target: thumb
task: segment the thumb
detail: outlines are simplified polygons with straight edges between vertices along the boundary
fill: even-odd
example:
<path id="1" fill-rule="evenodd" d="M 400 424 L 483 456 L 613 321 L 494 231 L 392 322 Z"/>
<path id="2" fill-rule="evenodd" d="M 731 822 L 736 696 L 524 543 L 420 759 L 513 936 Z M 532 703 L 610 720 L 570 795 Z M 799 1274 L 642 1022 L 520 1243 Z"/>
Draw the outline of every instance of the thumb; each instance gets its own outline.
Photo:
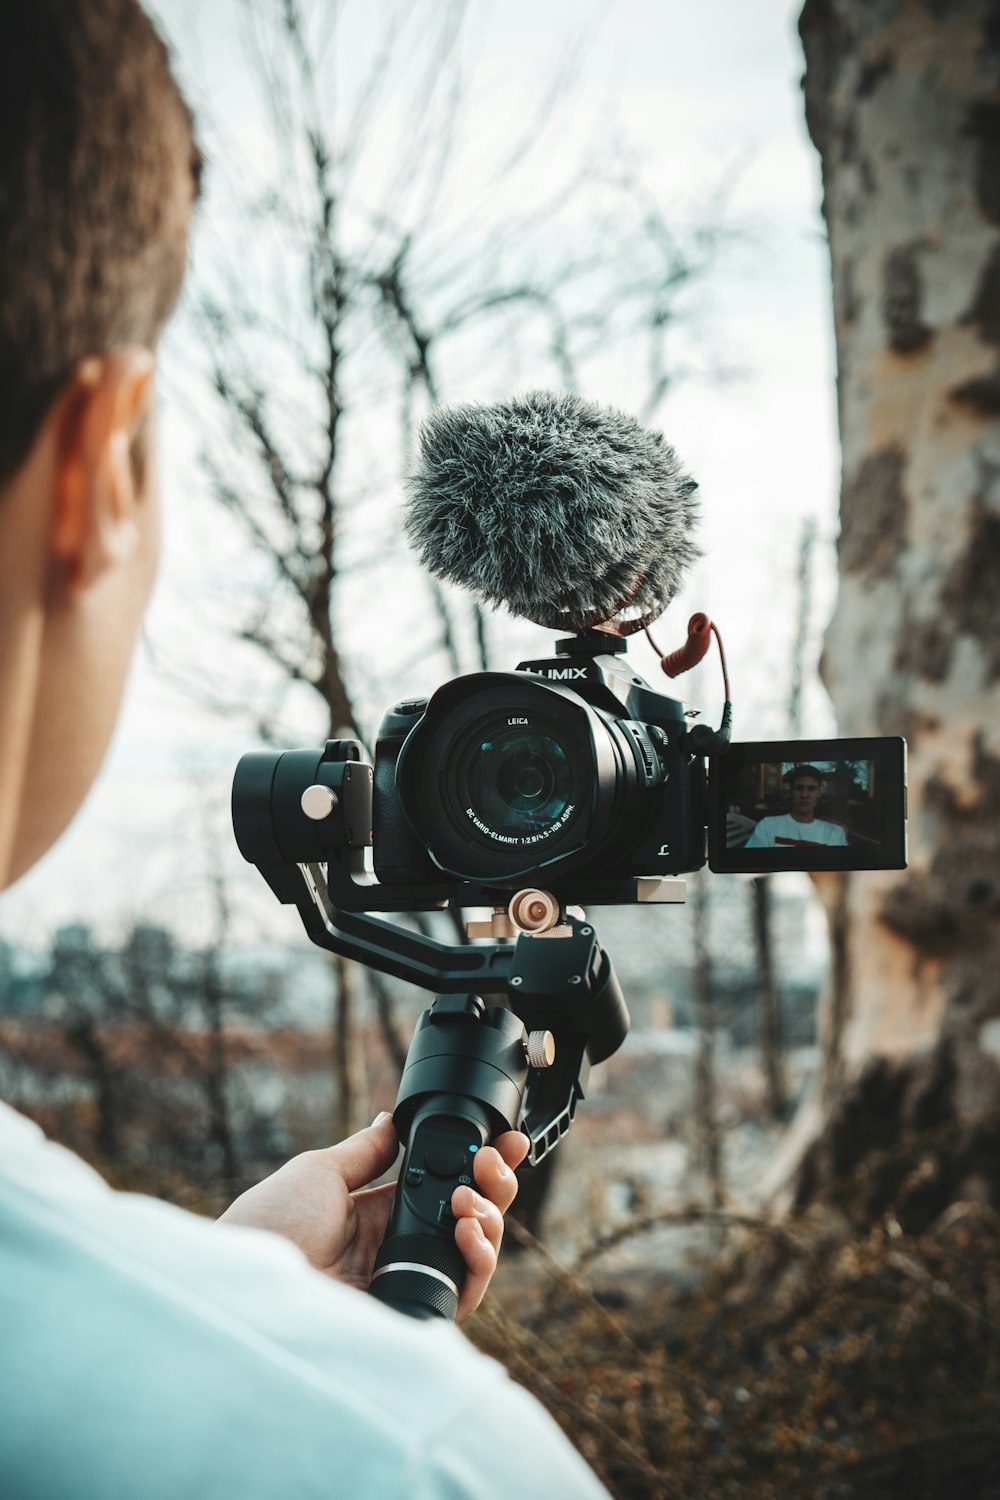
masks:
<path id="1" fill-rule="evenodd" d="M 398 1154 L 400 1143 L 390 1114 L 384 1112 L 368 1127 L 356 1133 L 337 1145 L 327 1148 L 324 1153 L 328 1162 L 339 1173 L 350 1192 L 365 1186 L 390 1169 Z"/>

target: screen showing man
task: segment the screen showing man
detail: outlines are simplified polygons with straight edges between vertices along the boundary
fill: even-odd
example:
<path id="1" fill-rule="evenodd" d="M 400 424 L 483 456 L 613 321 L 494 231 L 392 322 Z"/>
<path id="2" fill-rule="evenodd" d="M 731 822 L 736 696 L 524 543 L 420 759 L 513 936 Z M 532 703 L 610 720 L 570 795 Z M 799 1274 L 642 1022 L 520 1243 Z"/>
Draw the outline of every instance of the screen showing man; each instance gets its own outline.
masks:
<path id="1" fill-rule="evenodd" d="M 747 849 L 776 847 L 790 845 L 822 845 L 832 847 L 846 847 L 848 840 L 843 825 L 816 817 L 817 806 L 824 791 L 824 777 L 818 769 L 806 764 L 785 773 L 782 779 L 790 793 L 791 804 L 788 812 L 764 817 L 757 823 L 745 845 Z"/>
<path id="2" fill-rule="evenodd" d="M 826 740 L 736 743 L 710 767 L 709 851 L 712 870 L 763 873 L 767 871 L 904 868 L 906 861 L 905 741 L 892 737 L 858 737 Z"/>

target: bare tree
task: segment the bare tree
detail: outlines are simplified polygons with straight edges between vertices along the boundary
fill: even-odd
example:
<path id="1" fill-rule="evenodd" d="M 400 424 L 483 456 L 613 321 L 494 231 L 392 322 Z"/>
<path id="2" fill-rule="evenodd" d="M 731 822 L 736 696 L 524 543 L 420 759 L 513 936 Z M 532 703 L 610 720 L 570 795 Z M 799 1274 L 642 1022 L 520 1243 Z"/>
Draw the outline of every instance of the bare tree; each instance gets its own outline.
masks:
<path id="1" fill-rule="evenodd" d="M 838 603 L 826 636 L 822 666 L 843 733 L 906 734 L 909 746 L 910 869 L 905 873 L 825 877 L 820 883 L 831 924 L 833 967 L 824 1009 L 824 1066 L 821 1096 L 799 1126 L 798 1200 L 825 1191 L 868 1216 L 894 1203 L 906 1226 L 917 1227 L 959 1195 L 1000 1200 L 999 1119 L 1000 945 L 1000 456 L 1000 13 L 994 0 L 957 0 L 949 6 L 809 0 L 801 14 L 807 122 L 822 160 L 825 216 L 831 249 L 843 466 Z M 912 1171 L 914 1151 L 925 1165 L 918 1182 Z"/>
<path id="2" fill-rule="evenodd" d="M 281 6 L 247 3 L 244 29 L 265 87 L 275 157 L 266 185 L 245 192 L 244 243 L 270 251 L 265 272 L 217 265 L 201 297 L 199 321 L 220 423 L 205 446 L 204 468 L 213 497 L 235 521 L 258 564 L 236 631 L 258 660 L 254 688 L 261 734 L 276 736 L 290 689 L 330 737 L 352 736 L 371 746 L 370 713 L 389 672 L 371 661 L 351 663 L 343 604 L 355 572 L 398 552 L 392 499 L 398 469 L 408 461 L 420 412 L 464 389 L 455 379 L 469 353 L 525 342 L 531 381 L 576 387 L 590 358 L 615 346 L 648 370 L 647 416 L 652 416 L 677 374 L 676 344 L 686 298 L 714 265 L 728 234 L 720 200 L 687 236 L 672 226 L 621 151 L 611 164 L 588 161 L 540 205 L 529 183 L 573 76 L 573 54 L 470 212 L 448 197 L 461 114 L 465 4 L 393 9 L 346 110 L 330 101 L 324 63 L 338 48 L 340 9 L 283 0 Z M 478 606 L 457 606 L 434 581 L 414 572 L 411 588 L 428 599 L 439 640 L 418 623 L 412 649 L 441 652 L 449 672 L 490 665 L 487 624 Z M 356 988 L 349 965 L 337 963 L 334 1037 L 340 1130 L 363 1117 L 358 1029 L 349 1020 Z M 399 159 L 379 201 L 371 201 L 364 178 L 380 112 L 403 85 L 409 102 L 394 139 Z M 520 184 L 528 206 L 497 224 L 483 206 L 501 190 L 512 202 Z M 604 174 L 604 204 L 579 231 L 586 181 Z M 378 1004 L 390 1047 L 394 1036 L 385 989 Z M 360 515 L 365 515 L 366 549 L 351 557 Z"/>
<path id="3" fill-rule="evenodd" d="M 776 969 L 773 935 L 775 906 L 771 876 L 756 876 L 751 882 L 751 920 L 757 964 L 758 986 L 758 1032 L 765 1084 L 766 1111 L 773 1120 L 781 1119 L 785 1113 L 788 1095 L 783 1048 L 780 984 Z M 796 622 L 793 632 L 788 714 L 788 734 L 793 739 L 801 735 L 805 655 L 811 612 L 811 565 L 816 533 L 815 522 L 810 517 L 803 525 L 798 557 Z"/>
<path id="4" fill-rule="evenodd" d="M 21 1092 L 27 1106 L 57 1111 L 56 1135 L 132 1180 L 143 1169 L 154 1191 L 161 1180 L 161 1167 L 173 1161 L 231 1191 L 242 1185 L 242 1161 L 232 1114 L 230 1067 L 225 1035 L 225 1014 L 235 995 L 223 969 L 224 928 L 204 947 L 186 950 L 165 927 L 136 922 L 120 945 L 104 943 L 85 923 L 73 923 L 56 930 L 45 967 L 37 974 L 37 1015 L 25 1022 L 10 1021 L 6 1047 L 22 1068 Z M 253 1007 L 253 996 L 239 992 L 241 1008 Z"/>
<path id="5" fill-rule="evenodd" d="M 773 926 L 774 906 L 771 876 L 754 877 L 750 883 L 752 929 L 756 954 L 758 1030 L 759 1046 L 764 1078 L 766 1112 L 773 1119 L 780 1119 L 785 1111 L 787 1095 L 783 1053 L 780 994 L 774 957 Z"/>
<path id="6" fill-rule="evenodd" d="M 716 1054 L 718 1023 L 716 989 L 710 939 L 708 890 L 705 873 L 694 875 L 690 883 L 693 919 L 693 957 L 692 978 L 698 1045 L 695 1063 L 694 1093 L 696 1157 L 707 1181 L 710 1200 L 716 1208 L 724 1201 L 724 1170 L 721 1131 L 719 1123 Z"/>
<path id="7" fill-rule="evenodd" d="M 204 1087 L 208 1105 L 210 1135 L 219 1150 L 225 1183 L 231 1189 L 241 1178 L 241 1165 L 232 1119 L 226 1034 L 226 1009 L 231 997 L 224 970 L 224 957 L 231 927 L 231 909 L 223 865 L 203 808 L 204 845 L 207 857 L 209 887 L 214 907 L 214 929 L 200 953 L 193 980 L 193 997 L 202 1014 L 207 1042 L 203 1064 Z"/>
<path id="8" fill-rule="evenodd" d="M 63 1006 L 62 1029 L 68 1047 L 80 1057 L 93 1089 L 95 1119 L 93 1144 L 100 1157 L 111 1163 L 121 1157 L 125 1122 L 129 1113 L 131 1088 L 126 1071 L 116 1056 L 108 1028 L 124 1018 L 128 999 L 109 977 L 104 952 L 95 941 L 93 931 L 83 924 L 73 923 L 60 928 L 54 935 L 44 989 L 60 998 Z"/>

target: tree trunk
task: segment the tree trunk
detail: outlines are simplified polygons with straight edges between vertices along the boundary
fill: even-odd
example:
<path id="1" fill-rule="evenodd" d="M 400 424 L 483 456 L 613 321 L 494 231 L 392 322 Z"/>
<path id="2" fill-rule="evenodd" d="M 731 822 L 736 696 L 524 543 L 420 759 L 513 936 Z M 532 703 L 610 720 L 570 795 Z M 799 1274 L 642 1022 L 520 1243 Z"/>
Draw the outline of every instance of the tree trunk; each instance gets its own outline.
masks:
<path id="1" fill-rule="evenodd" d="M 118 1162 L 121 1154 L 121 1118 L 122 1114 L 121 1083 L 118 1071 L 111 1060 L 99 1026 L 89 1015 L 79 1011 L 66 1026 L 66 1039 L 84 1058 L 90 1070 L 94 1087 L 96 1119 L 94 1145 L 101 1160 L 109 1164 Z"/>
<path id="2" fill-rule="evenodd" d="M 904 734 L 909 744 L 910 869 L 816 880 L 832 923 L 833 965 L 823 1016 L 824 1068 L 813 1139 L 799 1162 L 797 1200 L 828 1192 L 866 1217 L 902 1205 L 914 1229 L 959 1195 L 1000 1200 L 997 1102 L 1000 1095 L 1000 299 L 1000 5 L 994 0 L 807 0 L 799 23 L 808 67 L 804 83 L 808 127 L 822 158 L 825 215 L 832 259 L 842 470 L 839 598 L 825 640 L 822 668 L 844 734 Z"/>
<path id="3" fill-rule="evenodd" d="M 342 1140 L 369 1122 L 364 1118 L 366 1103 L 365 1073 L 361 1032 L 356 1014 L 357 1004 L 356 970 L 353 963 L 335 954 L 330 962 L 335 980 L 334 1015 L 334 1074 L 336 1091 L 333 1123 L 335 1140 Z"/>
<path id="4" fill-rule="evenodd" d="M 761 876 L 750 881 L 758 987 L 758 1005 L 759 1046 L 765 1085 L 765 1109 L 771 1119 L 780 1119 L 785 1111 L 787 1100 L 784 1064 L 780 998 L 775 972 L 772 935 L 773 902 L 770 876 Z"/>
<path id="5" fill-rule="evenodd" d="M 241 1168 L 232 1127 L 228 1085 L 228 1064 L 223 1007 L 225 996 L 223 977 L 220 971 L 220 955 L 218 949 L 210 948 L 205 955 L 202 978 L 202 1004 L 206 1025 L 206 1051 L 204 1063 L 204 1086 L 208 1109 L 210 1138 L 217 1148 L 226 1186 L 231 1188 L 241 1177 Z"/>
<path id="6" fill-rule="evenodd" d="M 703 874 L 691 880 L 694 949 L 692 979 L 698 1040 L 694 1077 L 694 1104 L 696 1139 L 695 1159 L 706 1180 L 710 1202 L 718 1208 L 724 1200 L 722 1145 L 718 1117 L 716 1062 L 716 1044 L 717 1022 L 715 1004 L 713 971 L 708 929 L 708 902 L 705 878 Z"/>

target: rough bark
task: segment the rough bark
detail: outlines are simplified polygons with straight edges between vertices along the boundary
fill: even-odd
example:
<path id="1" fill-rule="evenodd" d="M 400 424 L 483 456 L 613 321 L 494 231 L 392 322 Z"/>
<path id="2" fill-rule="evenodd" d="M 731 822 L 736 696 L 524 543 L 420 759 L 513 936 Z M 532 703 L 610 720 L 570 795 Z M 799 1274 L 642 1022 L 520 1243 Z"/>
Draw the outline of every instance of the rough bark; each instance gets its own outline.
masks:
<path id="1" fill-rule="evenodd" d="M 765 876 L 750 881 L 754 940 L 756 955 L 758 992 L 757 1003 L 760 1053 L 765 1086 L 764 1101 L 767 1114 L 773 1119 L 781 1119 L 786 1106 L 787 1098 L 784 1064 L 780 997 L 775 971 L 772 931 L 773 904 L 770 877 Z"/>
<path id="2" fill-rule="evenodd" d="M 334 1140 L 344 1139 L 367 1123 L 367 1092 L 361 1031 L 357 1023 L 357 970 L 354 963 L 334 954 L 331 959 L 331 969 L 335 977 L 335 995 L 333 1025 L 333 1042 L 335 1093 L 333 1124 Z"/>
<path id="3" fill-rule="evenodd" d="M 882 1212 L 905 1196 L 915 1148 L 927 1165 L 912 1214 L 919 1218 L 959 1194 L 1000 1200 L 996 1115 L 1000 1094 L 1000 323 L 1000 5 L 994 0 L 807 0 L 799 22 L 807 63 L 804 83 L 807 124 L 821 158 L 833 281 L 842 472 L 839 600 L 826 635 L 822 668 L 843 734 L 904 734 L 909 744 L 910 867 L 907 871 L 825 878 L 818 882 L 830 917 L 834 960 L 823 1020 L 825 1063 L 821 1095 L 798 1133 L 798 1147 L 812 1135 L 796 1184 L 799 1200 L 829 1190 L 868 1213 Z"/>
<path id="4" fill-rule="evenodd" d="M 714 978 L 709 929 L 708 895 L 704 876 L 691 881 L 691 901 L 693 916 L 693 957 L 692 980 L 698 1041 L 694 1075 L 695 1161 L 705 1177 L 709 1201 L 717 1208 L 724 1200 L 724 1170 L 721 1131 L 719 1126 L 716 1057 L 717 1022 Z"/>

